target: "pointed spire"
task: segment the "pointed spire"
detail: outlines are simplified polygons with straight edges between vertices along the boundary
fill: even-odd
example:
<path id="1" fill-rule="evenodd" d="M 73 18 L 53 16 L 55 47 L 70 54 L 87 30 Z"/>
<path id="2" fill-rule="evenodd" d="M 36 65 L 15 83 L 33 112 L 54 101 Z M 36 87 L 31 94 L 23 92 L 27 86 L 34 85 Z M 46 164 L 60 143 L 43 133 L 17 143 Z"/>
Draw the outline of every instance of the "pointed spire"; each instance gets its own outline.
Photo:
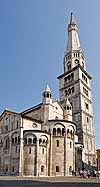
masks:
<path id="1" fill-rule="evenodd" d="M 72 25 L 72 24 L 76 25 L 76 23 L 73 13 L 71 12 L 70 24 Z"/>
<path id="2" fill-rule="evenodd" d="M 51 91 L 49 85 L 47 84 L 45 88 L 45 92 L 47 92 L 51 93 Z"/>
<path id="3" fill-rule="evenodd" d="M 43 103 L 51 103 L 52 101 L 52 93 L 48 84 L 47 84 L 44 91 L 42 95 L 43 95 Z"/>
<path id="4" fill-rule="evenodd" d="M 70 24 L 68 26 L 68 38 L 67 49 L 67 53 L 71 52 L 73 50 L 80 50 L 80 44 L 79 40 L 78 33 L 77 34 L 78 29 L 75 19 L 73 13 L 71 13 Z"/>

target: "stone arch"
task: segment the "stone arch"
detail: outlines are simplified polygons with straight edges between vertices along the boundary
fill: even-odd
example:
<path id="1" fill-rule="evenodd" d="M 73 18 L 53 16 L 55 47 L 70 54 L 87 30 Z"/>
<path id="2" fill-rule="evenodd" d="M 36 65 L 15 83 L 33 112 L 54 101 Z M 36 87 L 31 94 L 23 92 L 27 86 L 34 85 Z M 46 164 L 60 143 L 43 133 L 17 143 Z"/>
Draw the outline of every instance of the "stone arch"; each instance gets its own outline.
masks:
<path id="1" fill-rule="evenodd" d="M 25 133 L 24 136 L 24 142 L 26 145 L 26 141 L 28 145 L 29 143 L 30 145 L 32 144 L 36 144 L 37 138 L 35 134 L 31 133 L 27 132 L 29 133 Z"/>

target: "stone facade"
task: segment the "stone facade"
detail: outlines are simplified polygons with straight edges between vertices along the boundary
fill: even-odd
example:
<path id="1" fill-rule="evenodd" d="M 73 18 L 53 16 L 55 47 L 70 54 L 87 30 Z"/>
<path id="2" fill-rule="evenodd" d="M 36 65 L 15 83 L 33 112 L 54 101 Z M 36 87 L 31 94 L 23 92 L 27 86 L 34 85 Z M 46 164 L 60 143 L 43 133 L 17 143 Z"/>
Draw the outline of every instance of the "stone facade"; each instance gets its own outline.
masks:
<path id="1" fill-rule="evenodd" d="M 49 91 L 47 86 L 43 95 L 43 102 L 36 106 L 20 113 L 16 113 L 6 110 L 5 110 L 1 116 L 0 121 L 0 174 L 7 174 L 12 175 L 10 174 L 29 176 L 64 176 L 71 175 L 73 170 L 75 170 L 75 144 L 76 124 L 72 122 L 72 107 L 67 99 L 66 106 L 65 110 L 58 101 L 52 101 L 51 91 Z"/>
<path id="2" fill-rule="evenodd" d="M 96 164 L 95 138 L 94 134 L 93 117 L 92 96 L 91 91 L 91 77 L 86 70 L 85 59 L 84 55 L 80 47 L 80 44 L 77 31 L 78 31 L 77 25 L 74 18 L 73 13 L 71 16 L 70 23 L 68 26 L 68 38 L 67 49 L 64 58 L 64 74 L 63 74 L 58 77 L 59 81 L 60 102 L 63 106 L 64 108 L 66 101 L 67 97 L 72 105 L 73 110 L 71 111 L 73 112 L 72 116 L 77 125 L 77 134 L 79 138 L 79 143 L 83 144 L 84 146 L 82 157 L 83 164 L 86 170 L 87 168 L 88 170 L 88 164 L 91 163 L 91 166 L 95 166 Z"/>

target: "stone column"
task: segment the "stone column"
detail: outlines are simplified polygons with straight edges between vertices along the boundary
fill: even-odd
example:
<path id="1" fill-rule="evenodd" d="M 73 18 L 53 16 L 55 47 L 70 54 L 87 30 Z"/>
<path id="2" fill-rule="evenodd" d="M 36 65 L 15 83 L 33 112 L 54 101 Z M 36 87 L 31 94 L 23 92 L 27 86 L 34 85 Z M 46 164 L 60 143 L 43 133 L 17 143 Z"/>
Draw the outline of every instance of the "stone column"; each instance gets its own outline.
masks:
<path id="1" fill-rule="evenodd" d="M 11 138 L 12 134 L 10 134 L 9 139 L 10 142 L 9 149 L 10 162 L 10 166 L 9 170 L 10 168 L 10 174 L 12 171 L 12 166 L 11 168 L 12 164 L 12 139 Z"/>
<path id="2" fill-rule="evenodd" d="M 50 154 L 49 152 L 50 156 L 50 176 L 52 176 L 52 132 L 50 135 Z"/>
<path id="3" fill-rule="evenodd" d="M 67 152 L 66 146 L 67 146 L 66 142 L 68 142 L 66 140 L 67 136 L 66 135 L 66 131 L 65 131 L 64 144 L 64 176 L 66 176 L 66 162 L 67 164 L 66 160 Z"/>
<path id="4" fill-rule="evenodd" d="M 37 137 L 37 141 L 36 152 L 36 176 L 38 177 L 40 175 L 39 172 L 39 139 Z"/>
<path id="5" fill-rule="evenodd" d="M 24 172 L 24 162 L 23 149 L 24 148 L 23 143 L 23 127 L 22 129 L 23 125 L 22 127 L 23 121 L 21 118 L 21 122 L 20 135 L 20 151 L 19 164 L 19 175 L 23 176 Z"/>

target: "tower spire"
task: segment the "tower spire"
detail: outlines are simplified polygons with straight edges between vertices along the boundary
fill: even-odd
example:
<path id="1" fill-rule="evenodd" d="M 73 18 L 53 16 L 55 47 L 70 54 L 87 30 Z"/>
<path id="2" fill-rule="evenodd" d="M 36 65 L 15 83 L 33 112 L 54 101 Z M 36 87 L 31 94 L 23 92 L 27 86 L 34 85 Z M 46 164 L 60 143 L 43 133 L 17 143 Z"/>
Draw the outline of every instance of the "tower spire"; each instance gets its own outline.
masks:
<path id="1" fill-rule="evenodd" d="M 85 69 L 85 62 L 84 55 L 81 49 L 80 44 L 80 43 L 78 35 L 78 29 L 73 13 L 71 13 L 70 19 L 70 23 L 68 25 L 68 38 L 67 47 L 64 58 L 64 72 L 67 72 L 74 68 L 75 66 L 79 65 Z"/>
<path id="2" fill-rule="evenodd" d="M 73 13 L 71 13 L 70 22 L 68 26 L 68 39 L 67 48 L 67 52 L 71 52 L 73 50 L 80 50 L 80 44 L 79 40 L 78 33 L 77 34 L 78 29 L 75 19 Z"/>
<path id="3" fill-rule="evenodd" d="M 76 24 L 74 16 L 72 12 L 71 11 L 70 23 L 71 24 Z"/>

